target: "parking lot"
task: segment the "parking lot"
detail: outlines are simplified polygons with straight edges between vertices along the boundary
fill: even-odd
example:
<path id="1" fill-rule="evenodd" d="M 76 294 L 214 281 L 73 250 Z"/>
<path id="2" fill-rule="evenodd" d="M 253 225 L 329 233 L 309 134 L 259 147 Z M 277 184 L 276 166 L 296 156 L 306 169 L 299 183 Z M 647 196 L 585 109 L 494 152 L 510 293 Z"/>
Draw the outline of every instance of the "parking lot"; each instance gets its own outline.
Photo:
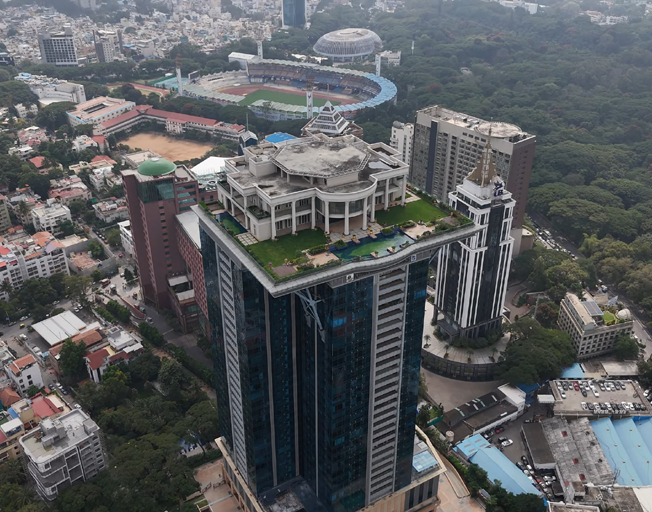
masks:
<path id="1" fill-rule="evenodd" d="M 594 381 L 581 380 L 577 381 L 554 381 L 551 385 L 552 394 L 555 398 L 555 414 L 562 415 L 596 415 L 596 412 L 591 410 L 588 404 L 606 404 L 597 414 L 615 414 L 645 416 L 652 415 L 649 404 L 643 395 L 641 388 L 634 382 L 629 380 L 603 381 Z"/>

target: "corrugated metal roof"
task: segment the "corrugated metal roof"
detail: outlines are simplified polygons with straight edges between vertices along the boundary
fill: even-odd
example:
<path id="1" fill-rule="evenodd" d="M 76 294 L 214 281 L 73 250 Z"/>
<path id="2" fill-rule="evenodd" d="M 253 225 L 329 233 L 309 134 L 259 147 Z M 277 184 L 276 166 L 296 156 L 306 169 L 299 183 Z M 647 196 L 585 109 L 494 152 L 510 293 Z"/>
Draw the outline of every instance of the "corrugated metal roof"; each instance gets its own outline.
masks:
<path id="1" fill-rule="evenodd" d="M 490 446 L 479 450 L 469 459 L 487 472 L 488 477 L 492 482 L 499 481 L 504 489 L 514 494 L 532 494 L 541 495 L 540 491 L 536 488 L 525 474 L 501 452 L 497 448 Z"/>

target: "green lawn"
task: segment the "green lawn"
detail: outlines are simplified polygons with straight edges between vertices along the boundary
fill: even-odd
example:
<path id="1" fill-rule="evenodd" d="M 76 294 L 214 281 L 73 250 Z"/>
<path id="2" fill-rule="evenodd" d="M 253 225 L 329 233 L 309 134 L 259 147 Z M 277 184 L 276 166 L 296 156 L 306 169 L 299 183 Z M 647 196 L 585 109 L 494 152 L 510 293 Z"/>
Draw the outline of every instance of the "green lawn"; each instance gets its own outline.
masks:
<path id="1" fill-rule="evenodd" d="M 603 319 L 605 324 L 608 325 L 615 323 L 616 319 L 614 315 L 611 312 L 605 311 L 603 315 Z"/>
<path id="2" fill-rule="evenodd" d="M 292 105 L 305 106 L 306 102 L 305 94 L 293 94 L 288 92 L 265 90 L 261 89 L 250 94 L 246 95 L 245 99 L 240 102 L 239 105 L 244 106 L 248 106 L 258 100 L 273 101 Z M 324 105 L 327 100 L 313 97 L 313 103 L 315 107 L 320 107 Z M 339 102 L 331 100 L 331 104 L 338 106 Z"/>
<path id="3" fill-rule="evenodd" d="M 392 207 L 387 211 L 384 210 L 376 212 L 376 222 L 390 226 L 400 224 L 410 220 L 417 222 L 419 221 L 428 222 L 447 216 L 447 214 L 433 205 L 422 200 L 406 203 L 406 207 L 396 206 Z"/>
<path id="4" fill-rule="evenodd" d="M 268 240 L 251 245 L 246 247 L 254 254 L 265 264 L 271 262 L 273 266 L 281 266 L 285 261 L 285 259 L 291 260 L 296 258 L 296 252 L 327 243 L 323 230 L 319 230 L 315 231 L 308 229 L 307 230 L 298 231 L 297 236 L 290 234 L 279 237 L 278 241 Z"/>

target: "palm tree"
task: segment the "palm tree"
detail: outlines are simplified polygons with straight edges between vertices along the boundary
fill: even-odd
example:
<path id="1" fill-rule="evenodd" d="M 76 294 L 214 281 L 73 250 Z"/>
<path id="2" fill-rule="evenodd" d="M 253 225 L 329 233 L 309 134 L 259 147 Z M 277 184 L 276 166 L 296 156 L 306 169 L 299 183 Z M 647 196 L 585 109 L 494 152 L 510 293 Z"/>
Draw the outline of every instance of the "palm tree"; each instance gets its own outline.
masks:
<path id="1" fill-rule="evenodd" d="M 20 214 L 25 215 L 30 211 L 29 207 L 25 201 L 20 201 L 18 205 L 18 209 Z"/>
<path id="2" fill-rule="evenodd" d="M 10 296 L 13 292 L 13 288 L 11 284 L 7 279 L 0 284 L 0 292 L 5 293 Z"/>
<path id="3" fill-rule="evenodd" d="M 425 334 L 427 335 L 424 335 L 424 339 L 425 343 L 424 347 L 427 348 L 430 346 L 430 342 L 432 338 L 429 334 Z"/>

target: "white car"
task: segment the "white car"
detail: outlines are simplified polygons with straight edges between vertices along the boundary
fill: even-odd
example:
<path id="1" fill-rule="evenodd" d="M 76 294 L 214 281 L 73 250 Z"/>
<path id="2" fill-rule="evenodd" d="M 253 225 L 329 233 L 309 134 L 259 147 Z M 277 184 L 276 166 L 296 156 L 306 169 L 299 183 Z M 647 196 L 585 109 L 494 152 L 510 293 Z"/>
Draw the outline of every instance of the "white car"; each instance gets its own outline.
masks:
<path id="1" fill-rule="evenodd" d="M 599 391 L 596 390 L 598 389 L 593 389 L 593 393 L 595 397 L 599 397 L 600 396 Z"/>
<path id="2" fill-rule="evenodd" d="M 81 410 L 82 408 L 80 404 L 75 404 L 74 407 L 76 409 Z"/>
<path id="3" fill-rule="evenodd" d="M 513 444 L 513 441 L 511 439 L 507 439 L 501 443 L 501 446 L 506 447 L 507 447 Z"/>
<path id="4" fill-rule="evenodd" d="M 565 392 L 562 391 L 561 394 L 562 399 L 566 399 L 566 395 Z"/>
<path id="5" fill-rule="evenodd" d="M 585 402 L 581 402 L 581 406 L 583 410 L 587 410 L 588 406 L 587 408 L 587 403 Z"/>

